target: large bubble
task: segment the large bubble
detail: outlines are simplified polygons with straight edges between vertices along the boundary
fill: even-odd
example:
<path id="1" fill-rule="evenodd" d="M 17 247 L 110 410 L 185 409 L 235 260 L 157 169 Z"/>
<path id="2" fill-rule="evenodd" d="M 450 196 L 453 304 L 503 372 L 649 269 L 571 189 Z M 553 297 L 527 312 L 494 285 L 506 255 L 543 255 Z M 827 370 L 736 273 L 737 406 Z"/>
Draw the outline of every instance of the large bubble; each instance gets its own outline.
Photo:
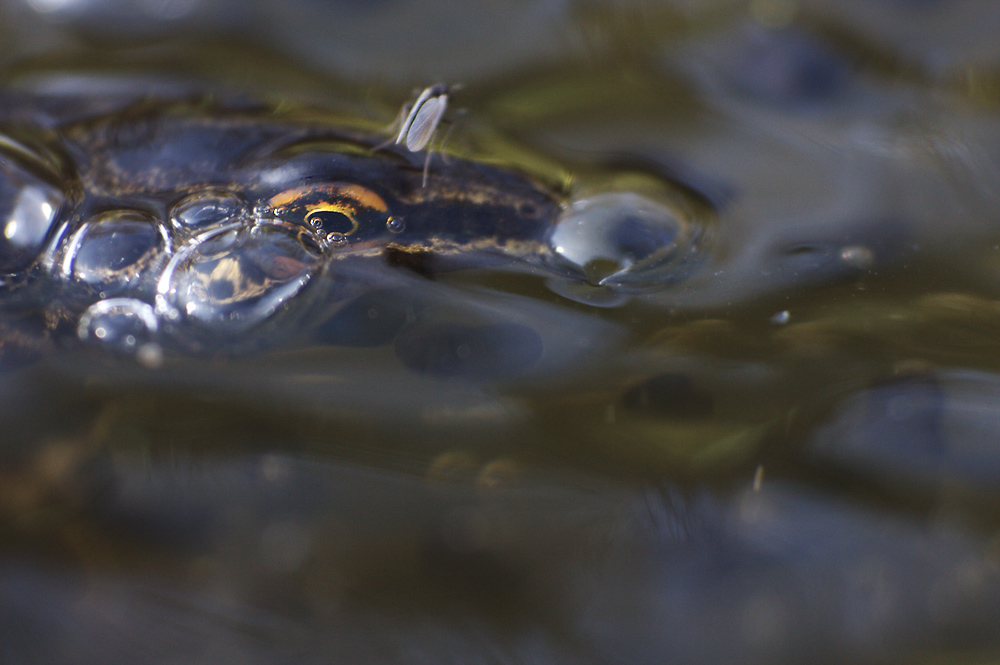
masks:
<path id="1" fill-rule="evenodd" d="M 157 311 L 171 321 L 184 320 L 221 335 L 232 335 L 246 332 L 273 315 L 301 291 L 320 265 L 321 250 L 302 228 L 270 224 L 263 224 L 250 228 L 235 224 L 206 232 L 177 252 L 160 279 L 157 291 Z"/>
<path id="2" fill-rule="evenodd" d="M 70 239 L 62 260 L 62 273 L 99 289 L 105 295 L 122 292 L 127 288 L 135 286 L 150 275 L 151 268 L 169 251 L 170 239 L 166 229 L 147 214 L 131 210 L 117 210 L 94 217 L 81 226 Z"/>
<path id="3" fill-rule="evenodd" d="M 561 216 L 551 236 L 550 243 L 555 254 L 565 261 L 565 266 L 592 287 L 604 287 L 613 292 L 631 292 L 652 290 L 685 278 L 690 274 L 693 264 L 701 259 L 698 243 L 699 229 L 680 211 L 636 193 L 617 192 L 597 195 L 575 201 Z M 562 295 L 591 304 L 619 304 L 620 300 L 608 294 L 606 298 L 578 293 L 579 289 L 562 282 L 554 282 L 552 287 Z"/>
<path id="4" fill-rule="evenodd" d="M 0 154 L 0 272 L 13 273 L 23 270 L 32 264 L 39 255 L 65 197 L 64 193 L 35 174 L 34 170 L 5 155 Z M 11 140 L 0 136 L 0 146 Z"/>

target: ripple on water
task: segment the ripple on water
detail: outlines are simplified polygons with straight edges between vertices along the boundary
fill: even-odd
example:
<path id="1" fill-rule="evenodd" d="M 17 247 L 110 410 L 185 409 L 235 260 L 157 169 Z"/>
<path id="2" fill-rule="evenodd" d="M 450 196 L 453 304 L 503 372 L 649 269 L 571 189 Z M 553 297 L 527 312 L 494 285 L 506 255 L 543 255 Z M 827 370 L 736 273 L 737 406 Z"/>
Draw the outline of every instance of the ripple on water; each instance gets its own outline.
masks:
<path id="1" fill-rule="evenodd" d="M 207 231 L 179 250 L 171 260 L 159 281 L 157 292 L 157 312 L 173 321 L 183 319 L 215 334 L 230 335 L 246 332 L 267 319 L 279 309 L 284 307 L 304 288 L 321 264 L 321 249 L 302 230 L 281 225 L 262 224 L 251 228 L 235 225 Z"/>

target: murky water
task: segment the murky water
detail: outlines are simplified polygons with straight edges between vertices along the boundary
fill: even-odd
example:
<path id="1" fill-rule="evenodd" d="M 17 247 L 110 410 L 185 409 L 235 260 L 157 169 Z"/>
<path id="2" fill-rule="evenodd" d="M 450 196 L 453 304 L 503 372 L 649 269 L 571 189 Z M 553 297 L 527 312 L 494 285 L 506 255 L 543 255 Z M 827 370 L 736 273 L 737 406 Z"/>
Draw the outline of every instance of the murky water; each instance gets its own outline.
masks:
<path id="1" fill-rule="evenodd" d="M 1000 655 L 1000 232 L 996 213 L 1000 196 L 1000 7 L 976 0 L 525 1 L 499 3 L 154 1 L 8 0 L 0 34 L 0 663 L 981 663 Z M 436 82 L 452 85 L 431 161 L 392 142 L 401 107 Z"/>

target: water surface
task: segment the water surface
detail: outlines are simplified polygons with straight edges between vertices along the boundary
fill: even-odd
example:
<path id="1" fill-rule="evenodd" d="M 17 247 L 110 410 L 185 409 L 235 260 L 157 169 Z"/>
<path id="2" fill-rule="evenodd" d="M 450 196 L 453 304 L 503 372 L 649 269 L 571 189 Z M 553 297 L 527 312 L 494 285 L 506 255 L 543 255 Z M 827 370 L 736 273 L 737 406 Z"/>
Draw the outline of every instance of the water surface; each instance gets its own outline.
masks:
<path id="1" fill-rule="evenodd" d="M 984 662 L 998 658 L 1000 586 L 996 547 L 1000 497 L 1000 226 L 1000 126 L 997 122 L 1000 8 L 972 0 L 436 3 L 432 8 L 406 0 L 271 3 L 10 1 L 3 5 L 0 272 L 0 535 L 0 661 L 7 663 L 611 663 Z M 354 229 L 335 211 L 294 232 L 276 194 L 325 154 L 369 154 L 349 140 L 258 151 L 250 162 L 228 143 L 155 141 L 161 120 L 119 131 L 120 168 L 177 194 L 136 207 L 124 194 L 79 217 L 59 216 L 81 198 L 76 165 L 94 153 L 87 122 L 137 105 L 182 100 L 194 118 L 211 105 L 285 113 L 387 140 L 402 105 L 431 83 L 463 84 L 450 95 L 445 160 L 431 160 L 430 187 L 472 159 L 537 185 L 542 244 L 436 246 L 431 261 L 344 259 Z M 244 189 L 177 181 L 193 153 L 263 175 Z M 419 180 L 422 154 L 392 162 Z M 48 100 L 19 111 L 10 91 Z M 389 225 L 393 238 L 416 238 L 414 223 Z M 51 149 L 76 139 L 80 154 Z"/>

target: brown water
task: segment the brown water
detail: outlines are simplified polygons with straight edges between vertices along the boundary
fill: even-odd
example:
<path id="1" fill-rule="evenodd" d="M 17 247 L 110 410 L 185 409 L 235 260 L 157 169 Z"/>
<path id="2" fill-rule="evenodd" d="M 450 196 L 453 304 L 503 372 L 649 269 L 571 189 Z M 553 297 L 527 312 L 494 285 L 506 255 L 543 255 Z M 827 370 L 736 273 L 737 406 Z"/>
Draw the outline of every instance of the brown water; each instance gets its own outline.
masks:
<path id="1" fill-rule="evenodd" d="M 10 2 L 2 6 L 4 88 L 89 100 L 86 112 L 99 116 L 128 102 L 209 93 L 214 100 L 264 99 L 266 104 L 383 135 L 414 87 L 462 83 L 450 96 L 446 150 L 455 163 L 432 162 L 430 185 L 471 158 L 528 174 L 558 198 L 564 210 L 550 242 L 554 263 L 501 251 L 448 270 L 343 266 L 321 272 L 208 338 L 190 330 L 224 323 L 178 295 L 200 263 L 167 218 L 113 218 L 163 250 L 176 275 L 146 294 L 143 278 L 108 277 L 101 259 L 40 236 L 37 272 L 10 270 L 0 303 L 0 663 L 990 663 L 1000 654 L 1000 341 L 1000 122 L 1000 7 L 986 0 L 557 2 L 360 2 Z M 44 168 L 10 146 L 10 135 L 50 142 L 54 132 L 15 121 L 6 101 L 0 202 L 26 190 L 37 208 L 64 195 Z M 95 332 L 110 311 L 131 326 L 142 323 L 146 296 L 157 334 L 122 346 Z M 300 247 L 271 227 L 275 244 L 246 239 L 247 257 L 294 253 L 299 266 L 337 249 Z M 113 287 L 134 298 L 126 315 L 107 304 Z M 211 211 L 241 204 L 215 193 Z M 85 113 L 77 100 L 58 113 Z"/>

